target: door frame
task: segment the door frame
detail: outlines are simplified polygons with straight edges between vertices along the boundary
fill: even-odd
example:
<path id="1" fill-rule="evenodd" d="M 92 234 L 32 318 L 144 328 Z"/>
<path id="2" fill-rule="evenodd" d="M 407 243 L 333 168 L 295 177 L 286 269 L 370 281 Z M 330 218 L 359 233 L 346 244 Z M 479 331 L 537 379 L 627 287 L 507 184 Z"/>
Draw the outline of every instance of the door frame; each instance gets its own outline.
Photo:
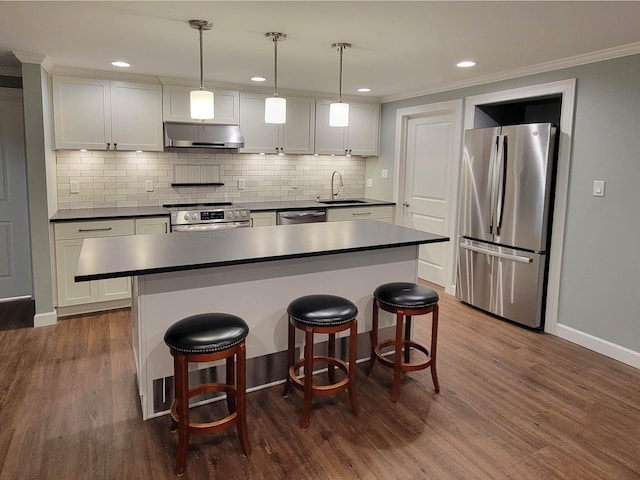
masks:
<path id="1" fill-rule="evenodd" d="M 459 173 L 463 134 L 463 99 L 453 100 L 399 109 L 396 112 L 396 126 L 393 199 L 397 206 L 402 202 L 398 201 L 404 197 L 407 154 L 406 141 L 408 133 L 408 124 L 411 119 L 441 115 L 452 115 L 456 138 L 453 155 L 457 160 L 451 167 L 451 175 L 449 211 L 448 213 L 450 222 L 448 235 L 450 239 L 447 253 L 450 267 L 445 279 L 445 292 L 454 295 L 455 291 L 455 280 L 457 241 L 457 217 L 459 190 Z M 401 208 L 397 207 L 394 222 L 398 225 L 402 218 Z"/>

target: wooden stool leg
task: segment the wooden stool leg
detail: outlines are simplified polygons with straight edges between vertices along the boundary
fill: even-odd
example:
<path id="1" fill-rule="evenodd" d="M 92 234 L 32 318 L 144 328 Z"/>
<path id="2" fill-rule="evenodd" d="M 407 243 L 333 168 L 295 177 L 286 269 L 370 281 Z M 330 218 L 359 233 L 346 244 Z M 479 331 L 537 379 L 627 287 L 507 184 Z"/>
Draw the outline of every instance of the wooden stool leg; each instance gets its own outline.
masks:
<path id="1" fill-rule="evenodd" d="M 438 324 L 438 312 L 439 308 L 437 303 L 433 308 L 432 317 L 432 323 L 431 346 L 431 366 L 430 366 L 432 378 L 434 385 L 436 394 L 440 391 L 440 388 L 437 376 L 436 365 L 436 352 L 437 346 Z"/>
<path id="2" fill-rule="evenodd" d="M 246 419 L 246 347 L 243 340 L 238 347 L 237 356 L 237 375 L 235 383 L 236 389 L 237 423 L 237 430 L 243 452 L 248 457 L 251 453 L 251 448 L 248 435 Z"/>
<path id="3" fill-rule="evenodd" d="M 335 333 L 330 333 L 328 340 L 328 357 L 335 358 L 336 352 L 335 354 L 335 349 L 336 337 Z M 328 377 L 329 383 L 335 383 L 335 366 L 330 362 L 327 366 Z"/>
<path id="4" fill-rule="evenodd" d="M 286 379 L 283 392 L 283 397 L 287 397 L 291 384 L 290 372 L 290 368 L 294 366 L 295 362 L 295 329 L 289 317 L 288 326 L 288 363 L 286 375 Z"/>
<path id="5" fill-rule="evenodd" d="M 309 425 L 313 393 L 313 329 L 310 327 L 305 327 L 305 333 L 304 368 L 304 390 L 303 413 L 300 425 L 303 430 L 307 429 Z"/>
<path id="6" fill-rule="evenodd" d="M 411 335 L 412 317 L 408 314 L 405 319 L 405 334 L 404 338 L 406 342 L 411 341 Z M 410 347 L 408 343 L 405 343 L 404 348 L 404 362 L 409 364 L 410 360 Z"/>
<path id="7" fill-rule="evenodd" d="M 359 410 L 356 397 L 356 368 L 357 346 L 357 320 L 355 319 L 351 322 L 349 344 L 349 358 L 348 373 L 349 377 L 348 390 L 350 404 L 354 415 L 359 415 Z"/>
<path id="8" fill-rule="evenodd" d="M 376 298 L 374 298 L 373 301 L 372 329 L 370 333 L 370 341 L 371 345 L 370 350 L 371 351 L 370 358 L 370 362 L 366 373 L 369 377 L 375 365 L 376 358 L 375 351 L 378 343 L 378 307 Z"/>
<path id="9" fill-rule="evenodd" d="M 226 359 L 226 385 L 235 385 L 235 373 L 234 356 L 232 355 Z M 235 412 L 237 407 L 237 401 L 236 397 L 237 393 L 237 390 L 235 394 L 228 391 L 226 394 L 226 400 L 229 411 L 231 413 Z M 237 389 L 237 383 L 235 388 Z"/>
<path id="10" fill-rule="evenodd" d="M 178 424 L 178 446 L 177 450 L 176 463 L 174 471 L 176 475 L 182 475 L 184 471 L 189 443 L 189 401 L 188 392 L 189 388 L 188 381 L 188 363 L 185 356 L 181 354 L 177 354 L 174 358 L 174 365 L 176 388 L 176 393 Z"/>
<path id="11" fill-rule="evenodd" d="M 396 335 L 395 340 L 394 363 L 393 383 L 392 394 L 392 401 L 395 402 L 398 400 L 400 387 L 400 381 L 402 373 L 402 369 L 401 365 L 402 361 L 403 327 L 403 323 L 404 314 L 398 309 L 396 317 Z"/>

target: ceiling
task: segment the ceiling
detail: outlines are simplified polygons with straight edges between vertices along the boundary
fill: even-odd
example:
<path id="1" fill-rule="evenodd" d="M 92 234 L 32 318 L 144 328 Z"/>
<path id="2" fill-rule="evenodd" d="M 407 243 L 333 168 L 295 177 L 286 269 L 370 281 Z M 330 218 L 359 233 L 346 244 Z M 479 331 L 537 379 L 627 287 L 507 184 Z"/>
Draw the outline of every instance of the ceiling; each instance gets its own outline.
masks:
<path id="1" fill-rule="evenodd" d="M 287 33 L 289 39 L 279 44 L 278 81 L 280 90 L 337 94 L 339 54 L 330 45 L 336 42 L 348 42 L 354 45 L 344 53 L 343 94 L 371 96 L 388 100 L 515 76 L 589 61 L 591 53 L 612 49 L 611 56 L 640 52 L 640 2 L 588 1 L 498 2 L 288 1 L 217 1 L 17 2 L 0 1 L 0 67 L 20 67 L 11 51 L 45 54 L 51 72 L 74 68 L 121 72 L 109 64 L 113 60 L 125 60 L 131 64 L 126 73 L 184 79 L 198 85 L 198 32 L 187 25 L 188 19 L 205 19 L 214 22 L 213 30 L 204 33 L 204 75 L 206 83 L 251 85 L 250 76 L 261 75 L 267 78 L 266 86 L 273 88 L 273 45 L 263 34 L 272 31 Z M 456 68 L 455 63 L 465 59 L 477 60 L 478 66 L 466 69 Z M 371 87 L 369 94 L 356 93 L 358 87 Z"/>

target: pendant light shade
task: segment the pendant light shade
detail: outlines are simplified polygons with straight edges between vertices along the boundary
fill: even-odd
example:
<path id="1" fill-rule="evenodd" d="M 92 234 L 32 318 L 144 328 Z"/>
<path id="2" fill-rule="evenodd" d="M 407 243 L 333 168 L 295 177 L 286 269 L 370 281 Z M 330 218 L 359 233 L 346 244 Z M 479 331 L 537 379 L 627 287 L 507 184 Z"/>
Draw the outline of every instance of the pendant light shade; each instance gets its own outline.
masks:
<path id="1" fill-rule="evenodd" d="M 267 32 L 264 36 L 273 41 L 274 47 L 274 96 L 265 99 L 265 122 L 273 124 L 286 124 L 286 99 L 278 96 L 277 89 L 277 62 L 278 42 L 286 39 L 287 35 L 283 33 L 273 32 Z"/>
<path id="2" fill-rule="evenodd" d="M 337 48 L 340 54 L 339 75 L 339 94 L 337 102 L 331 103 L 330 105 L 329 120 L 329 125 L 333 127 L 345 127 L 349 125 L 349 104 L 342 102 L 342 81 L 343 59 L 343 52 L 345 48 L 350 48 L 352 45 L 348 43 L 334 43 L 331 48 Z"/>
<path id="3" fill-rule="evenodd" d="M 212 26 L 211 22 L 204 20 L 189 20 L 190 27 L 199 30 L 199 39 L 200 79 L 200 85 L 198 90 L 194 90 L 190 92 L 190 115 L 192 119 L 205 120 L 214 118 L 214 96 L 213 92 L 205 90 L 203 79 L 203 30 L 211 30 Z"/>

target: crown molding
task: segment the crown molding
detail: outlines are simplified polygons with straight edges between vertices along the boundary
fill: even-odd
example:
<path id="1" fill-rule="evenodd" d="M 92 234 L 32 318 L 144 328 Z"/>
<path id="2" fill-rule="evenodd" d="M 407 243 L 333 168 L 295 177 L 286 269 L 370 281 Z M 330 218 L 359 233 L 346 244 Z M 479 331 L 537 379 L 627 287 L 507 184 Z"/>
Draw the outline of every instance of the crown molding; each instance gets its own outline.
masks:
<path id="1" fill-rule="evenodd" d="M 47 55 L 38 53 L 17 51 L 12 51 L 13 54 L 21 63 L 38 64 L 45 68 L 48 72 L 53 66 L 51 59 Z"/>
<path id="2" fill-rule="evenodd" d="M 536 74 L 568 68 L 586 64 L 599 62 L 616 58 L 638 54 L 640 53 L 640 42 L 630 44 L 597 51 L 553 61 L 488 75 L 473 78 L 462 81 L 438 85 L 428 89 L 402 94 L 382 97 L 382 102 L 385 103 L 402 100 L 470 87 L 485 84 Z"/>

